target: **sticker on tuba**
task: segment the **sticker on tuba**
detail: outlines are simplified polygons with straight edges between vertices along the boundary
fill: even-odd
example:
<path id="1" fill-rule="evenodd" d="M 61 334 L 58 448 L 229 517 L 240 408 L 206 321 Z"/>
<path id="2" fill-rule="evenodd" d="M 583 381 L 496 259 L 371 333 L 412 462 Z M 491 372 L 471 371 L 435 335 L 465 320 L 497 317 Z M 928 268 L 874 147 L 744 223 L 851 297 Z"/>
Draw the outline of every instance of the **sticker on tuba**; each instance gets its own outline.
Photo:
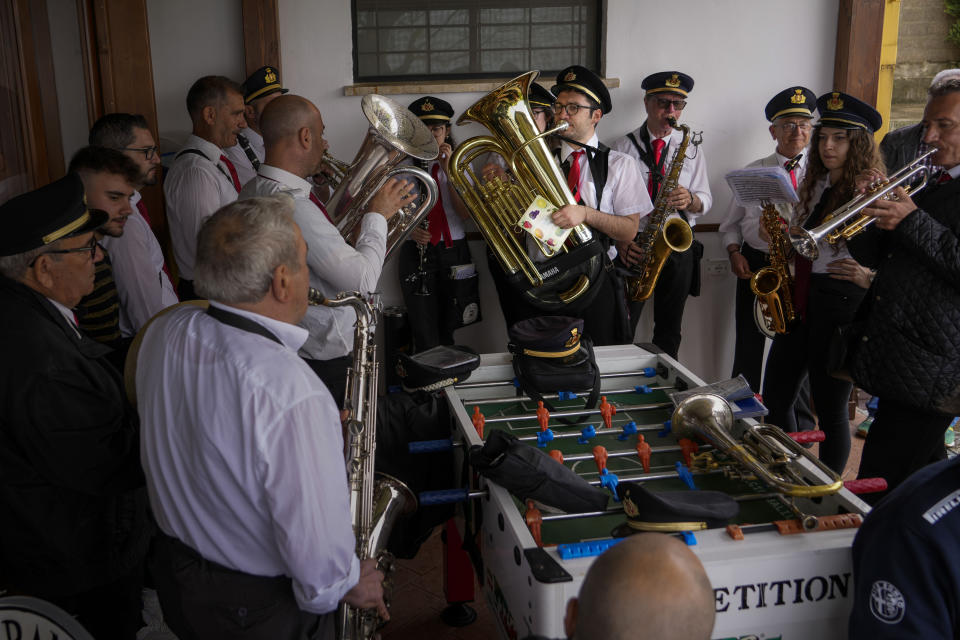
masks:
<path id="1" fill-rule="evenodd" d="M 521 217 L 517 224 L 534 238 L 542 251 L 546 256 L 550 257 L 556 254 L 564 244 L 572 229 L 563 229 L 552 222 L 552 214 L 558 209 L 542 196 L 537 196 Z"/>

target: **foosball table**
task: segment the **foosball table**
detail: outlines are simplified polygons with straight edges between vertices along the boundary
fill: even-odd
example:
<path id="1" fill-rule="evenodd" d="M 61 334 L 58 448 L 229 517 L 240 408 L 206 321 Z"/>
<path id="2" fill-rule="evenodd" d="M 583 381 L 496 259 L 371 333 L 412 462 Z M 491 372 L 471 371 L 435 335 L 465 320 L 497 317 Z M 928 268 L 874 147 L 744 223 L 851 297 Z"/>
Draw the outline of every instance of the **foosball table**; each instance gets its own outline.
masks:
<path id="1" fill-rule="evenodd" d="M 613 478 L 640 482 L 653 491 L 721 490 L 737 500 L 741 512 L 728 527 L 679 533 L 703 563 L 715 591 L 716 621 L 714 639 L 844 638 L 852 598 L 851 543 L 868 506 L 845 487 L 820 497 L 806 490 L 784 491 L 701 440 L 679 442 L 669 423 L 675 407 L 666 393 L 701 387 L 704 383 L 672 358 L 631 345 L 595 349 L 605 403 L 591 411 L 580 424 L 568 426 L 556 418 L 584 410 L 583 398 L 551 399 L 557 410 L 541 424 L 535 403 L 515 392 L 510 354 L 486 354 L 468 380 L 444 391 L 455 416 L 454 443 L 464 453 L 495 429 L 504 429 L 533 446 L 540 446 L 587 481 L 607 487 Z M 607 511 L 578 514 L 560 513 L 518 500 L 500 486 L 472 473 L 471 487 L 461 489 L 476 522 L 482 561 L 480 582 L 504 638 L 523 638 L 532 634 L 553 638 L 564 637 L 562 622 L 567 601 L 576 595 L 593 559 L 618 540 L 610 532 L 627 519 L 612 491 Z M 808 459 L 798 457 L 795 473 L 816 487 L 833 481 Z M 737 418 L 732 433 L 756 425 L 752 419 Z"/>

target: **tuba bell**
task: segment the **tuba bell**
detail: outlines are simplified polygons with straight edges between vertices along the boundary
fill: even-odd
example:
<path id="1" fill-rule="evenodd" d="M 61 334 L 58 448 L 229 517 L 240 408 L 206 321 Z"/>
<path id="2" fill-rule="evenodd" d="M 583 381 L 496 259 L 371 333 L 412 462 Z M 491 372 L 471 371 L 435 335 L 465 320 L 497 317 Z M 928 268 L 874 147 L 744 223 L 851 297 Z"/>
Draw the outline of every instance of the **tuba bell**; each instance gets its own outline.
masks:
<path id="1" fill-rule="evenodd" d="M 585 295 L 600 274 L 602 248 L 587 225 L 578 225 L 570 235 L 567 246 L 560 248 L 556 255 L 538 263 L 528 255 L 525 243 L 528 234 L 519 227 L 519 219 L 537 196 L 542 196 L 557 208 L 576 203 L 566 183 L 566 179 L 544 139 L 551 131 L 540 134 L 527 101 L 528 89 L 540 72 L 530 71 L 498 87 L 467 109 L 456 123 L 476 122 L 486 127 L 492 135 L 471 138 L 458 146 L 451 156 L 450 182 L 460 195 L 489 247 L 504 270 L 508 280 L 530 304 L 547 311 L 560 311 L 576 303 L 585 303 L 589 297 Z M 485 182 L 479 179 L 470 166 L 474 160 L 488 152 L 501 156 L 514 178 L 514 183 L 496 179 Z"/>
<path id="2" fill-rule="evenodd" d="M 385 261 L 433 207 L 438 197 L 438 190 L 435 180 L 425 171 L 416 167 L 397 165 L 408 156 L 420 160 L 433 160 L 439 153 L 439 147 L 429 130 L 412 112 L 389 98 L 374 94 L 363 96 L 361 104 L 363 112 L 370 123 L 368 132 L 351 165 L 334 160 L 334 180 L 337 184 L 326 208 L 332 222 L 348 241 L 355 236 L 372 197 L 389 178 L 402 174 L 411 174 L 423 184 L 419 206 L 413 203 L 399 210 L 388 222 Z"/>

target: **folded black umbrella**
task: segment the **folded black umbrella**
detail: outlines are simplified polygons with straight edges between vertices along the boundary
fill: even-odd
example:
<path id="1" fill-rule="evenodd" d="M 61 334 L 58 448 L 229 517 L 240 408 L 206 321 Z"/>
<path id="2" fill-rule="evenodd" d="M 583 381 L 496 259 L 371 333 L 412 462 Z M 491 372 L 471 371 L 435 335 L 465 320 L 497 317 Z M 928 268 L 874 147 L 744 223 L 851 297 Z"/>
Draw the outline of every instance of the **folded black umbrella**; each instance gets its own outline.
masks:
<path id="1" fill-rule="evenodd" d="M 482 446 L 474 446 L 470 453 L 471 464 L 483 476 L 501 485 L 520 500 L 532 499 L 569 513 L 578 513 L 606 509 L 610 494 L 590 484 L 564 465 L 558 462 L 542 451 L 519 441 L 515 436 L 500 430 L 494 430 L 489 433 L 486 443 Z"/>

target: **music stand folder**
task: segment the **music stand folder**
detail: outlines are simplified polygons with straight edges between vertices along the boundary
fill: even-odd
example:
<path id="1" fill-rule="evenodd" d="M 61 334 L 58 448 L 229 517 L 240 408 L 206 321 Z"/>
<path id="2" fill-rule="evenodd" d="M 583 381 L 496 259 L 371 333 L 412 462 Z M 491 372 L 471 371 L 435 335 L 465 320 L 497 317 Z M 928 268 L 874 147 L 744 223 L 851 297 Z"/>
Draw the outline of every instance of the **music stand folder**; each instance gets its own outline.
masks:
<path id="1" fill-rule="evenodd" d="M 800 201 L 793 187 L 788 173 L 781 167 L 756 167 L 742 169 L 729 172 L 725 178 L 738 204 L 742 206 L 762 205 L 766 203 L 775 204 L 791 204 Z"/>

